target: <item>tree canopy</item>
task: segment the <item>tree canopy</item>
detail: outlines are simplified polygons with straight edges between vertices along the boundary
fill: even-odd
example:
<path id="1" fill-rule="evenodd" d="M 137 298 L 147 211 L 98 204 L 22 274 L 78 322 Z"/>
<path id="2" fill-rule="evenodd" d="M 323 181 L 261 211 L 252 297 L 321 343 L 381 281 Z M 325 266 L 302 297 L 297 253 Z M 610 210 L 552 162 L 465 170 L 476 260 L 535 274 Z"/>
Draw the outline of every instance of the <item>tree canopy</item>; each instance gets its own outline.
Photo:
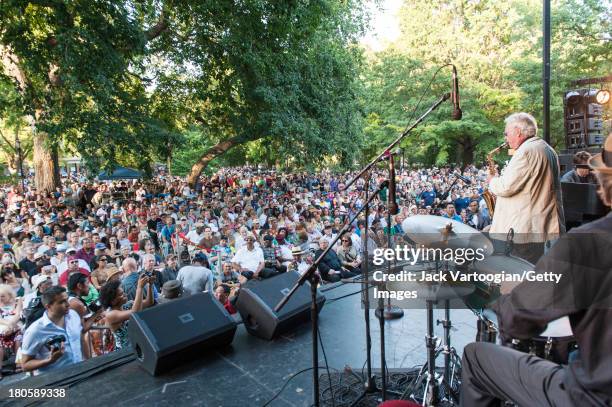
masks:
<path id="1" fill-rule="evenodd" d="M 367 51 L 357 43 L 368 21 L 363 0 L 262 0 L 206 2 L 190 0 L 103 1 L 5 0 L 0 3 L 0 125 L 9 155 L 13 149 L 6 135 L 18 131 L 28 133 L 39 188 L 50 190 L 59 184 L 58 162 L 59 152 L 77 152 L 94 171 L 120 164 L 149 170 L 152 162 L 168 160 L 176 173 L 189 175 L 190 183 L 212 162 L 216 165 L 260 162 L 297 168 L 350 167 L 375 155 L 450 87 L 450 71 L 444 69 L 428 84 L 439 66 L 452 62 L 458 66 L 464 119 L 450 122 L 450 105 L 445 104 L 402 142 L 410 160 L 430 164 L 478 161 L 502 139 L 503 118 L 513 111 L 527 111 L 541 117 L 541 2 L 533 0 L 473 0 L 406 1 L 399 14 L 401 36 L 382 52 Z M 551 126 L 553 144 L 559 148 L 563 140 L 562 93 L 573 79 L 610 74 L 612 57 L 610 0 L 553 0 Z"/>
<path id="2" fill-rule="evenodd" d="M 411 160 L 429 164 L 466 163 L 483 160 L 486 152 L 503 141 L 503 119 L 512 112 L 525 111 L 532 113 L 540 122 L 542 109 L 542 39 L 541 2 L 533 0 L 514 0 L 503 2 L 488 0 L 473 1 L 461 0 L 436 1 L 412 0 L 402 7 L 399 17 L 401 36 L 384 51 L 370 54 L 365 75 L 366 97 L 364 104 L 367 117 L 364 130 L 369 140 L 369 151 L 379 149 L 397 135 L 410 122 L 409 118 L 421 95 L 425 93 L 418 115 L 439 96 L 450 89 L 450 71 L 440 73 L 429 89 L 427 84 L 436 68 L 446 63 L 455 63 L 459 72 L 463 118 L 460 122 L 450 121 L 450 106 L 444 106 L 403 142 Z M 612 44 L 608 29 L 612 21 L 609 2 L 565 0 L 557 0 L 552 4 L 552 45 L 551 136 L 553 145 L 561 149 L 564 132 L 562 96 L 572 79 L 608 75 L 612 69 Z"/>

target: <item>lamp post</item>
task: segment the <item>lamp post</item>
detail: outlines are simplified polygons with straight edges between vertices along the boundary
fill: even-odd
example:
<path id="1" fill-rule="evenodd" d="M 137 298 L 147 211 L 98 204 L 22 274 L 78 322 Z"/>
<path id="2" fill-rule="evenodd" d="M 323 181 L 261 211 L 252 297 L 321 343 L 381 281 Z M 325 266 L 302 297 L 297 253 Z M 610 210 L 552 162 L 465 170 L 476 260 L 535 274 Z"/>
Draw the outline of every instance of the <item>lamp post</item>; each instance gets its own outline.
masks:
<path id="1" fill-rule="evenodd" d="M 18 168 L 20 176 L 22 189 L 22 193 L 26 194 L 25 193 L 24 173 L 23 172 L 23 160 L 22 155 L 21 144 L 17 134 L 15 136 L 15 142 L 16 150 L 18 158 Z"/>

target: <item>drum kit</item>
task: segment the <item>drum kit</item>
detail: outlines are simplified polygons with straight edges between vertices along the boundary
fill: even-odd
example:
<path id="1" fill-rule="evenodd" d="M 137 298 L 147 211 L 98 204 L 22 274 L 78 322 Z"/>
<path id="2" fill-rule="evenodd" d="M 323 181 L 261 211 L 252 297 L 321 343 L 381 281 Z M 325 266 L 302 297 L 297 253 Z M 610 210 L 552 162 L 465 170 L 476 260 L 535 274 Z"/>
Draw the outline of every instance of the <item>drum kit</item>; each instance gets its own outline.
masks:
<path id="1" fill-rule="evenodd" d="M 516 284 L 497 284 L 478 281 L 459 282 L 455 279 L 447 282 L 399 281 L 387 282 L 387 290 L 411 290 L 416 293 L 417 301 L 424 302 L 427 315 L 427 330 L 425 341 L 427 352 L 427 361 L 421 368 L 417 377 L 402 394 L 402 399 L 410 399 L 425 406 L 458 405 L 461 385 L 461 357 L 451 345 L 452 322 L 450 317 L 451 301 L 460 301 L 473 312 L 477 320 L 477 332 L 476 341 L 490 342 L 512 347 L 517 350 L 533 354 L 560 364 L 567 364 L 569 355 L 577 346 L 567 317 L 551 322 L 541 336 L 528 340 L 500 337 L 496 314 L 487 307 L 502 294 L 509 293 Z M 446 275 L 451 271 L 465 273 L 496 274 L 501 272 L 516 273 L 534 269 L 534 265 L 520 258 L 505 254 L 494 253 L 493 244 L 483 233 L 457 221 L 439 216 L 418 215 L 407 218 L 402 224 L 405 235 L 417 246 L 425 248 L 480 249 L 483 256 L 480 261 L 460 262 L 436 259 L 403 266 L 405 272 Z M 436 321 L 443 327 L 443 337 L 441 343 L 434 334 L 434 309 L 438 303 L 444 306 L 444 319 Z M 436 368 L 436 361 L 441 354 L 444 360 L 441 369 Z"/>

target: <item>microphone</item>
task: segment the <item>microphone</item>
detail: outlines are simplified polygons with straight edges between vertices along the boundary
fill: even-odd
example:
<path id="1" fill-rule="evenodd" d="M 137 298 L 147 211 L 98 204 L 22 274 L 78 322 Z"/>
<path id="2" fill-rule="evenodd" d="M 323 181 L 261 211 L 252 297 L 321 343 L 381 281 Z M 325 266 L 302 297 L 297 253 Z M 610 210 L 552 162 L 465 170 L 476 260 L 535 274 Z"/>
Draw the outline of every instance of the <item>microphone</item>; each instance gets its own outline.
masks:
<path id="1" fill-rule="evenodd" d="M 397 203 L 396 198 L 396 184 L 394 162 L 392 154 L 389 154 L 389 178 L 388 201 L 388 206 L 390 215 L 395 215 L 399 212 Z"/>
<path id="2" fill-rule="evenodd" d="M 451 100 L 453 105 L 452 120 L 460 120 L 462 117 L 462 111 L 460 107 L 459 87 L 458 78 L 456 67 L 452 64 L 452 85 Z"/>
<path id="3" fill-rule="evenodd" d="M 460 174 L 456 173 L 453 174 L 459 179 L 462 180 L 465 184 L 470 185 L 472 184 L 472 181 L 468 178 Z"/>

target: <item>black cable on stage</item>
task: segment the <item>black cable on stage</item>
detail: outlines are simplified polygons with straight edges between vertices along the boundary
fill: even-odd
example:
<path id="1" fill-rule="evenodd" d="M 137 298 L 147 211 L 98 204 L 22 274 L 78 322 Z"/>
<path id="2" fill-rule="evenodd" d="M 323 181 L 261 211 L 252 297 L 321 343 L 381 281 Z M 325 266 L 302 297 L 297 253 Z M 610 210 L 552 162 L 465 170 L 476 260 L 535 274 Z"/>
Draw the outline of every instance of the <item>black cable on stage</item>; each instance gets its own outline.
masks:
<path id="1" fill-rule="evenodd" d="M 364 288 L 357 291 L 347 294 L 327 300 L 328 305 L 329 304 L 342 299 L 361 293 L 367 289 L 368 288 Z"/>
<path id="2" fill-rule="evenodd" d="M 292 379 L 305 372 L 309 371 L 313 369 L 313 367 L 309 367 L 299 371 L 296 373 L 291 375 L 291 377 L 285 381 L 285 382 L 279 391 L 269 400 L 261 407 L 265 407 L 267 406 L 275 400 L 283 391 Z M 324 367 L 320 367 L 321 370 Z"/>
<path id="3" fill-rule="evenodd" d="M 317 330 L 319 342 L 322 350 L 322 352 L 324 359 L 326 371 L 327 372 L 330 389 L 332 400 L 332 406 L 335 407 L 335 395 L 332 384 L 331 379 L 331 375 L 329 370 L 328 361 L 326 355 L 326 354 L 321 336 L 320 330 Z"/>

